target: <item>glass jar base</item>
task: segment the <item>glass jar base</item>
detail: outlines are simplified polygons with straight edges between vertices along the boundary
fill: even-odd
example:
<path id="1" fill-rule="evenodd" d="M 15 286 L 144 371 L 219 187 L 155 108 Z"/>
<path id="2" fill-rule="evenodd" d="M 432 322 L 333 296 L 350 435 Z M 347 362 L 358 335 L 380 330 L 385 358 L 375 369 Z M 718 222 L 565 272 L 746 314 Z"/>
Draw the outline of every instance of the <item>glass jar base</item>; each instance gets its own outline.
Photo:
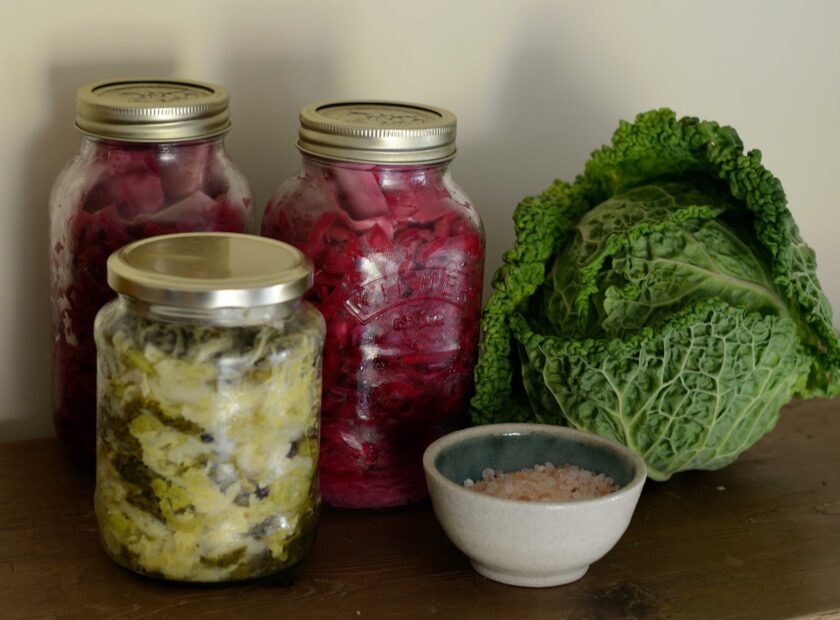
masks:
<path id="1" fill-rule="evenodd" d="M 152 580 L 157 583 L 164 582 L 180 587 L 184 587 L 200 589 L 209 589 L 240 586 L 258 583 L 284 586 L 292 585 L 301 567 L 305 563 L 304 559 L 270 574 L 259 576 L 245 577 L 219 581 L 205 581 L 174 579 L 169 578 L 159 573 L 149 572 L 130 566 L 119 560 L 112 557 L 115 563 L 122 569 L 129 572 L 142 579 Z"/>
<path id="2" fill-rule="evenodd" d="M 362 509 L 391 509 L 409 506 L 428 500 L 428 491 L 423 478 L 400 479 L 386 478 L 371 480 L 363 478 L 351 480 L 326 476 L 321 472 L 320 479 L 320 485 L 322 501 L 333 508 L 358 510 Z"/>

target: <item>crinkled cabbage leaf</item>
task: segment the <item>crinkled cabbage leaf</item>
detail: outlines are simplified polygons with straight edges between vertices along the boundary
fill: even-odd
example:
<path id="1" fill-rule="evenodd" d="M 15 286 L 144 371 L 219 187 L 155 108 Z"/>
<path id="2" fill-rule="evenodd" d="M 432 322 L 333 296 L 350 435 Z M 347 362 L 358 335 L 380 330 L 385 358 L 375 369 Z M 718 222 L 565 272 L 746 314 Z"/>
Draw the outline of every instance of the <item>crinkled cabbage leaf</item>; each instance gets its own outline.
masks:
<path id="1" fill-rule="evenodd" d="M 622 122 L 610 145 L 595 152 L 573 184 L 558 180 L 541 194 L 521 201 L 515 212 L 516 242 L 493 279 L 496 290 L 484 310 L 482 344 L 471 411 L 475 422 L 534 421 L 565 424 L 611 437 L 631 447 L 646 460 L 651 478 L 662 479 L 685 469 L 717 469 L 730 463 L 775 425 L 780 408 L 793 397 L 831 396 L 840 392 L 840 341 L 832 323 L 831 309 L 817 280 L 815 254 L 801 239 L 780 183 L 762 164 L 759 151 L 745 152 L 735 129 L 692 118 L 677 119 L 672 111 L 665 109 L 639 115 L 634 124 Z"/>

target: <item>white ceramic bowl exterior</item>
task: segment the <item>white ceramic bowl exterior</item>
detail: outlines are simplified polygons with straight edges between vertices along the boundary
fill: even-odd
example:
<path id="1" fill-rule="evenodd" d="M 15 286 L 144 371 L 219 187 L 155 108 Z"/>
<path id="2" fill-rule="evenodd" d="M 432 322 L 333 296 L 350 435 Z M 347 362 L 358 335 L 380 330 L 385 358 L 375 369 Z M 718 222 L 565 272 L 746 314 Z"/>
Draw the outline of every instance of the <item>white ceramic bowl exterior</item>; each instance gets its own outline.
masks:
<path id="1" fill-rule="evenodd" d="M 645 464 L 637 455 L 625 447 L 599 436 L 563 427 L 531 424 L 501 424 L 475 427 L 447 435 L 429 446 L 424 456 L 426 477 L 435 514 L 451 541 L 468 556 L 478 572 L 494 580 L 518 586 L 543 587 L 569 583 L 583 576 L 591 563 L 601 558 L 612 548 L 627 529 L 646 478 Z M 594 454 L 608 454 L 607 465 L 602 472 L 617 478 L 609 469 L 609 462 L 619 460 L 631 473 L 630 479 L 617 491 L 601 498 L 564 502 L 534 502 L 502 499 L 467 489 L 441 473 L 438 467 L 440 455 L 463 449 L 488 449 L 473 441 L 482 437 L 503 436 L 517 437 L 520 451 L 529 442 L 522 435 L 540 435 L 542 443 L 556 441 L 557 460 L 549 461 L 559 466 L 569 462 L 583 467 L 587 465 L 564 459 L 564 446 L 573 445 L 576 451 L 591 449 Z M 522 467 L 530 467 L 540 462 L 540 458 Z M 497 468 L 496 462 L 489 462 L 483 466 Z"/>

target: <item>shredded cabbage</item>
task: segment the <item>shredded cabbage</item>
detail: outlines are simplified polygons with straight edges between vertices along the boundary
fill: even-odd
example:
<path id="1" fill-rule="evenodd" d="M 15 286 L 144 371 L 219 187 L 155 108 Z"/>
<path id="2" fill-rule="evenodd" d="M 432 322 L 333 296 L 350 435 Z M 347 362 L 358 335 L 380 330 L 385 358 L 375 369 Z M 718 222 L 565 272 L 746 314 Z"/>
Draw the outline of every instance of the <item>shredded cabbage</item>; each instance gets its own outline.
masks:
<path id="1" fill-rule="evenodd" d="M 104 545 L 115 560 L 137 572 L 182 581 L 211 582 L 245 579 L 275 574 L 300 562 L 314 537 L 319 505 L 317 471 L 323 320 L 317 311 L 306 303 L 293 318 L 268 325 L 227 327 L 178 322 L 160 322 L 124 311 L 120 300 L 105 305 L 97 320 L 98 372 L 98 418 L 96 511 Z"/>

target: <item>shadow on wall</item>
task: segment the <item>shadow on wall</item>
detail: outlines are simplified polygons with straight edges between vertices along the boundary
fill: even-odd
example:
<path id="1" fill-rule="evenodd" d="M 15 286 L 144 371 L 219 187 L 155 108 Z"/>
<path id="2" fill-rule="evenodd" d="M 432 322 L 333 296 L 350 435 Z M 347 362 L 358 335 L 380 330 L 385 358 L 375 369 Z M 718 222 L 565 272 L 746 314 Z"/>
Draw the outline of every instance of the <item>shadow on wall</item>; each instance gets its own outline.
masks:
<path id="1" fill-rule="evenodd" d="M 502 254 L 513 246 L 515 237 L 512 219 L 514 208 L 524 197 L 540 193 L 557 177 L 570 182 L 580 173 L 591 152 L 610 139 L 611 128 L 617 124 L 617 109 L 622 105 L 614 95 L 608 96 L 598 77 L 599 71 L 583 70 L 575 34 L 556 31 L 542 43 L 532 33 L 547 26 L 538 26 L 526 20 L 521 29 L 521 36 L 513 41 L 505 56 L 507 63 L 496 67 L 495 93 L 491 93 L 490 131 L 482 134 L 470 133 L 465 140 L 460 140 L 454 175 L 475 202 L 483 216 L 487 240 L 485 296 L 489 294 L 493 272 L 501 263 Z M 563 19 L 554 19 L 552 28 L 562 30 Z M 536 15 L 532 18 L 545 20 L 545 15 Z"/>
<path id="2" fill-rule="evenodd" d="M 300 168 L 300 157 L 296 148 L 299 110 L 303 106 L 316 101 L 341 96 L 332 90 L 336 83 L 331 65 L 325 56 L 301 57 L 234 57 L 224 66 L 220 80 L 231 94 L 232 130 L 226 141 L 231 157 L 245 173 L 251 184 L 257 210 L 260 216 L 267 202 L 281 181 L 293 175 Z"/>
<path id="3" fill-rule="evenodd" d="M 33 138 L 25 158 L 24 198 L 18 209 L 17 229 L 20 235 L 17 278 L 13 285 L 16 323 L 20 327 L 10 345 L 10 358 L 17 361 L 10 369 L 9 385 L 19 394 L 3 394 L 9 402 L 28 403 L 28 410 L 13 412 L 17 417 L 0 422 L 0 439 L 12 440 L 49 434 L 51 430 L 50 379 L 51 341 L 49 287 L 49 225 L 48 202 L 52 184 L 62 168 L 74 155 L 79 146 L 79 137 L 74 127 L 76 93 L 79 86 L 96 80 L 130 76 L 171 76 L 175 67 L 172 60 L 159 60 L 113 63 L 53 64 L 45 75 L 48 85 L 46 96 L 50 106 L 47 122 Z"/>

